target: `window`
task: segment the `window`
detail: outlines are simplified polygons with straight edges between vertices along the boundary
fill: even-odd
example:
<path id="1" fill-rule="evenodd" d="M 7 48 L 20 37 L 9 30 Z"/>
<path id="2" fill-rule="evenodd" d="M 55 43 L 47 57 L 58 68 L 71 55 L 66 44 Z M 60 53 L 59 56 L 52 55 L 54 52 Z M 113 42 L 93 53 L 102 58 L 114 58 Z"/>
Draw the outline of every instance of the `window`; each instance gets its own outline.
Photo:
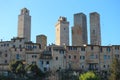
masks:
<path id="1" fill-rule="evenodd" d="M 64 56 L 64 59 L 66 59 L 66 56 Z"/>
<path id="2" fill-rule="evenodd" d="M 58 60 L 58 57 L 56 57 L 56 60 Z"/>
<path id="3" fill-rule="evenodd" d="M 40 50 L 41 49 L 41 45 L 39 45 Z"/>
<path id="4" fill-rule="evenodd" d="M 109 69 L 109 64 L 108 67 Z"/>
<path id="5" fill-rule="evenodd" d="M 100 52 L 102 52 L 102 47 L 100 47 Z"/>
<path id="6" fill-rule="evenodd" d="M 85 47 L 81 47 L 81 51 L 85 51 Z"/>
<path id="7" fill-rule="evenodd" d="M 69 55 L 69 59 L 71 59 L 71 55 Z"/>
<path id="8" fill-rule="evenodd" d="M 94 29 L 92 33 L 95 34 L 95 30 Z"/>
<path id="9" fill-rule="evenodd" d="M 107 66 L 103 65 L 103 69 L 104 68 Z"/>
<path id="10" fill-rule="evenodd" d="M 107 46 L 106 51 L 109 52 L 111 51 L 109 46 L 108 48 Z"/>
<path id="11" fill-rule="evenodd" d="M 37 58 L 37 55 L 32 55 L 32 58 Z"/>
<path id="12" fill-rule="evenodd" d="M 43 65 L 43 61 L 41 61 L 42 66 Z"/>
<path id="13" fill-rule="evenodd" d="M 47 69 L 48 68 L 44 67 L 44 71 L 47 71 Z"/>
<path id="14" fill-rule="evenodd" d="M 119 54 L 116 54 L 115 57 L 118 58 L 119 58 Z"/>
<path id="15" fill-rule="evenodd" d="M 73 50 L 77 50 L 77 47 L 73 47 Z"/>
<path id="16" fill-rule="evenodd" d="M 15 50 L 16 51 L 17 51 L 16 47 Z"/>
<path id="17" fill-rule="evenodd" d="M 94 48 L 94 46 L 91 46 L 91 50 L 95 49 Z"/>
<path id="18" fill-rule="evenodd" d="M 7 54 L 5 54 L 5 57 L 7 57 Z"/>
<path id="19" fill-rule="evenodd" d="M 76 55 L 74 55 L 74 59 L 76 59 Z"/>
<path id="20" fill-rule="evenodd" d="M 83 56 L 83 61 L 85 58 L 85 56 Z"/>
<path id="21" fill-rule="evenodd" d="M 104 55 L 104 60 L 108 59 L 107 58 L 107 55 Z"/>
<path id="22" fill-rule="evenodd" d="M 62 67 L 59 67 L 59 71 L 61 68 Z"/>
<path id="23" fill-rule="evenodd" d="M 108 55 L 108 59 L 110 59 L 110 55 Z"/>
<path id="24" fill-rule="evenodd" d="M 31 47 L 29 44 L 28 49 L 32 49 L 32 45 Z"/>
<path id="25" fill-rule="evenodd" d="M 18 54 L 16 54 L 16 59 L 19 59 L 20 57 L 20 55 Z"/>
<path id="26" fill-rule="evenodd" d="M 32 61 L 32 64 L 36 64 L 36 61 Z"/>
<path id="27" fill-rule="evenodd" d="M 46 64 L 49 64 L 49 61 L 47 61 Z"/>
<path id="28" fill-rule="evenodd" d="M 2 43 L 1 46 L 2 47 L 3 47 Z"/>
<path id="29" fill-rule="evenodd" d="M 83 60 L 85 59 L 85 56 L 80 56 L 80 59 Z"/>
<path id="30" fill-rule="evenodd" d="M 115 50 L 119 50 L 119 46 L 115 46 Z"/>
<path id="31" fill-rule="evenodd" d="M 21 48 L 21 45 L 19 45 L 19 48 Z"/>
<path id="32" fill-rule="evenodd" d="M 84 67 L 84 65 L 82 65 L 82 70 Z"/>
<path id="33" fill-rule="evenodd" d="M 69 47 L 69 50 L 72 50 L 72 47 Z"/>
<path id="34" fill-rule="evenodd" d="M 81 60 L 81 55 L 80 58 Z"/>
<path id="35" fill-rule="evenodd" d="M 15 45 L 13 45 L 13 48 L 15 48 Z"/>
<path id="36" fill-rule="evenodd" d="M 90 57 L 90 59 L 94 59 L 94 54 L 91 54 Z"/>
<path id="37" fill-rule="evenodd" d="M 23 39 L 18 40 L 21 42 L 22 40 Z"/>
<path id="38" fill-rule="evenodd" d="M 5 60 L 5 63 L 7 63 L 7 60 Z"/>
<path id="39" fill-rule="evenodd" d="M 60 50 L 59 53 L 64 54 L 64 50 Z"/>
<path id="40" fill-rule="evenodd" d="M 34 46 L 32 47 L 35 49 L 38 47 Z"/>
<path id="41" fill-rule="evenodd" d="M 2 57 L 2 52 L 0 50 L 0 57 Z"/>

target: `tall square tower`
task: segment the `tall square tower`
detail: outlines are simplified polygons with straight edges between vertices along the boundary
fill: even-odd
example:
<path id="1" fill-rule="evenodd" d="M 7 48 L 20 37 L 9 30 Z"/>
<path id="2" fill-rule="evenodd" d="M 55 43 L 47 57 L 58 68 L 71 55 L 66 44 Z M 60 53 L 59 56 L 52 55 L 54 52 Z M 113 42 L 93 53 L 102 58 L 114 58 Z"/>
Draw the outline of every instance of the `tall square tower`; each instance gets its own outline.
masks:
<path id="1" fill-rule="evenodd" d="M 31 39 L 31 16 L 29 14 L 29 10 L 25 8 L 24 7 L 21 11 L 20 15 L 18 17 L 18 37 L 23 38 L 24 38 L 28 41 L 32 40 Z"/>
<path id="2" fill-rule="evenodd" d="M 92 12 L 94 13 L 90 13 L 90 39 L 91 45 L 101 45 L 101 35 L 100 22 L 100 15 L 96 12 Z"/>
<path id="3" fill-rule="evenodd" d="M 69 22 L 68 22 L 66 17 L 59 17 L 58 21 L 55 26 L 56 36 L 56 43 L 55 41 L 56 45 L 69 45 Z"/>
<path id="4" fill-rule="evenodd" d="M 81 46 L 88 43 L 87 34 L 87 26 L 86 15 L 83 13 L 76 13 L 78 14 L 74 14 L 74 26 L 72 28 L 72 45 L 75 46 Z"/>

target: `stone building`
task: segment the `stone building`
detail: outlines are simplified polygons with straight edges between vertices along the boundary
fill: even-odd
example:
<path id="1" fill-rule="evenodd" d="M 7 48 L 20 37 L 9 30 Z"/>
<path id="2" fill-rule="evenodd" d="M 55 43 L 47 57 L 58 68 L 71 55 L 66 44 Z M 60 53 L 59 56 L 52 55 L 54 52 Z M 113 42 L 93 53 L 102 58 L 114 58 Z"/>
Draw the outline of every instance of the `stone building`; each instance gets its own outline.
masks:
<path id="1" fill-rule="evenodd" d="M 23 38 L 24 38 L 28 41 L 31 41 L 31 16 L 29 14 L 29 10 L 27 8 L 23 8 L 21 11 L 20 15 L 18 17 L 18 37 Z"/>
<path id="2" fill-rule="evenodd" d="M 96 12 L 92 12 L 94 13 L 90 13 L 90 41 L 91 45 L 101 45 L 101 35 L 100 22 L 100 15 Z"/>
<path id="3" fill-rule="evenodd" d="M 56 37 L 55 44 L 58 45 L 69 45 L 69 21 L 68 23 L 67 18 L 63 17 L 59 17 L 58 21 L 55 26 L 55 31 Z"/>
<path id="4" fill-rule="evenodd" d="M 74 26 L 72 28 L 72 45 L 75 46 L 81 46 L 85 44 L 88 44 L 87 33 L 87 22 L 86 15 L 83 13 L 76 13 L 78 14 L 74 14 Z"/>
<path id="5" fill-rule="evenodd" d="M 101 44 L 99 16 L 99 14 L 97 13 L 91 13 L 90 15 L 91 22 L 90 20 L 91 28 L 91 43 L 89 46 L 87 43 L 86 18 L 86 17 L 83 13 L 77 14 L 74 15 L 74 24 L 72 36 L 75 37 L 71 40 L 75 40 L 74 41 L 72 46 L 69 45 L 69 23 L 65 17 L 60 17 L 56 25 L 56 44 L 54 44 L 47 46 L 47 37 L 44 35 L 38 35 L 36 38 L 36 43 L 34 43 L 31 41 L 30 40 L 30 35 L 27 34 L 28 33 L 23 34 L 24 31 L 28 32 L 26 30 L 26 29 L 30 30 L 30 23 L 29 9 L 28 11 L 26 8 L 22 9 L 19 21 L 21 17 L 25 20 L 22 20 L 18 23 L 19 25 L 20 30 L 17 31 L 21 34 L 16 37 L 13 38 L 9 41 L 0 41 L 0 73 L 7 72 L 9 69 L 8 65 L 11 61 L 16 60 L 21 60 L 25 62 L 25 65 L 30 64 L 37 64 L 42 71 L 45 72 L 47 71 L 54 72 L 61 70 L 69 69 L 76 70 L 82 70 L 86 71 L 91 70 L 95 70 L 99 71 L 104 70 L 109 71 L 112 61 L 114 58 L 115 57 L 119 59 L 120 59 L 120 45 L 103 46 L 99 45 Z M 29 17 L 28 19 L 24 19 L 25 16 Z M 77 33 L 80 33 L 81 35 L 80 37 Z M 31 32 L 28 31 L 29 34 L 31 34 Z M 24 26 L 23 23 L 27 24 Z M 80 39 L 80 41 L 78 40 L 76 39 Z M 22 28 L 20 27 L 21 24 Z M 24 30 L 23 27 L 24 27 L 25 27 Z M 22 37 L 21 35 L 22 33 Z"/>
<path id="6" fill-rule="evenodd" d="M 1 67 L 5 68 L 3 67 L 8 67 L 8 65 L 11 61 L 16 60 L 21 60 L 26 62 L 26 64 L 30 64 L 34 63 L 37 64 L 37 62 L 39 59 L 41 49 L 41 45 L 37 43 L 28 42 L 27 43 L 25 38 L 21 38 L 17 37 L 15 39 L 15 37 L 10 40 L 12 41 L 4 41 L 0 42 L 0 67 Z M 7 71 L 8 69 L 9 68 L 4 69 Z M 1 68 L 0 70 L 2 70 L 2 68 Z"/>
<path id="7" fill-rule="evenodd" d="M 41 44 L 41 48 L 42 50 L 45 49 L 46 45 L 47 47 L 47 36 L 43 35 L 37 35 L 36 38 L 36 43 L 37 43 Z"/>
<path id="8" fill-rule="evenodd" d="M 40 67 L 42 71 L 49 71 L 56 72 L 58 70 L 62 69 L 66 69 L 66 57 L 65 59 L 66 55 L 65 57 L 66 52 L 64 47 L 62 46 L 58 46 L 53 44 L 53 45 L 48 46 L 46 49 L 47 50 L 45 50 L 41 53 L 40 60 L 39 62 L 41 66 Z"/>
<path id="9" fill-rule="evenodd" d="M 85 71 L 92 70 L 102 71 L 103 70 L 109 71 L 110 66 L 111 66 L 112 61 L 116 56 L 119 60 L 120 58 L 120 45 L 104 46 L 92 45 L 76 46 L 63 46 L 51 45 L 53 46 L 48 46 L 46 50 L 41 53 L 42 57 L 41 55 L 40 60 L 39 62 L 44 66 L 40 66 L 40 68 L 44 71 L 46 71 L 46 67 L 50 66 L 49 67 L 49 70 L 52 71 L 56 71 L 61 69 L 62 70 L 66 69 L 81 70 Z M 50 64 L 47 64 L 48 63 Z"/>

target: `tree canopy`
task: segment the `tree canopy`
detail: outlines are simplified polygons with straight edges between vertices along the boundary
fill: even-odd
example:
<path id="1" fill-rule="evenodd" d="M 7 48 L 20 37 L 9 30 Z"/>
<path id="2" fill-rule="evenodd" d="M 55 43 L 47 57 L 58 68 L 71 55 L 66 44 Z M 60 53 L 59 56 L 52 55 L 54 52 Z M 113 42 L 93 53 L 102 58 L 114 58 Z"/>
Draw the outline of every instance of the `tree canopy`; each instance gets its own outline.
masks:
<path id="1" fill-rule="evenodd" d="M 12 73 L 13 74 L 14 74 L 18 77 L 23 77 L 24 78 L 25 77 L 30 78 L 34 80 L 36 77 L 38 79 L 43 77 L 44 75 L 42 71 L 40 70 L 36 64 L 32 64 L 28 65 L 24 64 L 24 61 L 11 61 L 9 65 L 9 68 Z"/>
<path id="2" fill-rule="evenodd" d="M 79 80 L 100 80 L 100 79 L 97 75 L 96 76 L 94 72 L 89 72 L 91 71 L 84 73 L 79 76 Z"/>
<path id="3" fill-rule="evenodd" d="M 114 58 L 112 63 L 111 66 L 110 70 L 111 74 L 109 80 L 119 80 L 120 78 L 120 60 L 116 58 Z"/>
<path id="4" fill-rule="evenodd" d="M 10 61 L 9 67 L 10 71 L 15 74 L 18 75 L 22 76 L 23 74 L 24 76 L 25 72 L 24 65 L 22 61 L 12 61 L 11 63 Z"/>
<path id="5" fill-rule="evenodd" d="M 32 65 L 27 65 L 25 69 L 27 73 L 28 72 L 34 73 L 33 74 L 33 76 L 37 76 L 42 77 L 43 76 L 43 72 L 40 70 L 36 64 L 30 64 Z"/>

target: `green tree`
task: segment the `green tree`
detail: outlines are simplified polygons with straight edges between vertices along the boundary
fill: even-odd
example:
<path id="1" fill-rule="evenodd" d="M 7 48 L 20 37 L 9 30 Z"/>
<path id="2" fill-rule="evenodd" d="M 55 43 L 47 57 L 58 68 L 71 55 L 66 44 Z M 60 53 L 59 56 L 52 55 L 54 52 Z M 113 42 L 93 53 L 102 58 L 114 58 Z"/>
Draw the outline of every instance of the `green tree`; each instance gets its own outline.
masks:
<path id="1" fill-rule="evenodd" d="M 24 76 L 25 74 L 25 70 L 24 65 L 22 61 L 11 61 L 9 65 L 9 68 L 12 73 L 20 76 Z"/>
<path id="2" fill-rule="evenodd" d="M 111 65 L 110 72 L 111 72 L 109 80 L 120 80 L 120 60 L 119 60 L 116 58 L 114 58 L 112 64 Z"/>
<path id="3" fill-rule="evenodd" d="M 91 72 L 88 72 L 84 73 L 79 76 L 79 80 L 100 80 L 100 78 L 96 75 L 94 74 L 96 73 Z"/>
<path id="4" fill-rule="evenodd" d="M 25 70 L 27 71 L 25 72 L 30 72 L 30 76 L 28 73 L 28 77 L 33 77 L 31 78 L 38 77 L 43 77 L 44 75 L 44 73 L 40 70 L 36 64 L 30 64 L 32 65 L 27 65 Z"/>

